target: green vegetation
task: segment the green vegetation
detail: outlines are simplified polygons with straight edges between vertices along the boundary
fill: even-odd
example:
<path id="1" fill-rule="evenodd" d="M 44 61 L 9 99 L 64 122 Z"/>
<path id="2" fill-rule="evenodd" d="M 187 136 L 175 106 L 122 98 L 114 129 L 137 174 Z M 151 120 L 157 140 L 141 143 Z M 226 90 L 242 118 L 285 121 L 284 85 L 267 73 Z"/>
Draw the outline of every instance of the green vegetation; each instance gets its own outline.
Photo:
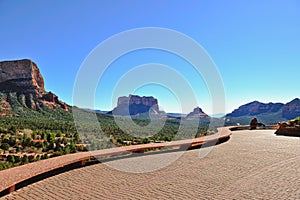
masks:
<path id="1" fill-rule="evenodd" d="M 75 114 L 79 116 L 76 125 L 82 141 L 86 145 L 89 150 L 94 150 L 108 148 L 115 146 L 142 144 L 153 142 L 162 142 L 175 140 L 188 139 L 204 136 L 212 133 L 216 131 L 216 127 L 209 128 L 210 119 L 203 119 L 199 122 L 196 120 L 185 120 L 183 124 L 181 120 L 168 118 L 166 119 L 153 119 L 150 126 L 150 119 L 142 119 L 138 118 L 132 119 L 129 117 L 118 117 L 118 122 L 122 124 L 122 130 L 116 123 L 113 116 L 99 113 L 93 114 L 87 111 L 79 111 L 77 110 Z M 127 122 L 132 120 L 137 126 L 133 127 Z M 99 123 L 95 123 L 95 119 L 92 118 L 96 118 L 101 123 L 99 128 Z M 157 130 L 157 126 L 161 126 L 161 130 Z"/>
<path id="2" fill-rule="evenodd" d="M 62 122 L 45 120 L 29 119 L 14 117 L 0 117 L 0 124 L 0 170 L 19 165 L 51 157 L 86 150 L 81 146 L 75 146 L 81 142 L 79 136 L 75 130 L 74 123 L 63 121 Z"/>
<path id="3" fill-rule="evenodd" d="M 82 151 L 103 149 L 115 146 L 142 144 L 153 142 L 160 142 L 198 137 L 213 133 L 215 129 L 209 129 L 209 120 L 195 121 L 186 121 L 182 125 L 180 120 L 176 119 L 154 119 L 154 123 L 147 119 L 133 119 L 126 117 L 121 117 L 121 122 L 123 119 L 125 126 L 121 128 L 117 125 L 112 115 L 108 115 L 80 110 L 79 115 L 81 115 L 76 125 L 72 118 L 72 113 L 63 111 L 53 110 L 40 112 L 27 110 L 28 112 L 18 114 L 11 117 L 5 116 L 0 117 L 0 170 L 56 156 Z M 133 120 L 137 126 L 134 128 L 127 124 L 127 120 Z M 163 123 L 161 129 L 157 131 L 155 125 Z M 92 123 L 91 115 L 95 117 L 97 123 Z M 58 111 L 57 120 L 55 117 Z"/>
<path id="4" fill-rule="evenodd" d="M 299 129 L 300 123 L 300 117 L 298 117 L 292 120 L 288 120 L 287 122 L 279 123 L 279 125 L 278 123 L 279 127 L 284 128 L 295 128 Z"/>
<path id="5" fill-rule="evenodd" d="M 8 103 L 10 106 L 4 111 L 2 112 L 5 112 L 7 116 L 13 116 L 14 118 L 36 120 L 57 121 L 72 121 L 72 112 L 67 112 L 64 110 L 59 108 L 55 108 L 51 109 L 46 106 L 42 105 L 41 104 L 39 108 L 32 109 L 27 106 L 26 102 L 25 97 L 23 94 L 19 94 L 15 92 L 4 93 L 0 91 L 0 111 L 2 111 L 3 107 L 7 107 L 5 105 L 1 106 L 3 104 Z M 32 96 L 31 102 L 33 104 L 39 104 L 38 100 L 37 102 Z"/>

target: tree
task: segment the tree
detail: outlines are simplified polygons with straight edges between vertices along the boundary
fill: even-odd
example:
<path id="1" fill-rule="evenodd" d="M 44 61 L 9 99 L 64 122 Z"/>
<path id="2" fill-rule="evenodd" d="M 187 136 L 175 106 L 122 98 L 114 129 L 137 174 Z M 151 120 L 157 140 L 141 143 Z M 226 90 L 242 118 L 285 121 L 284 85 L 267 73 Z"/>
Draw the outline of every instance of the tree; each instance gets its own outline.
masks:
<path id="1" fill-rule="evenodd" d="M 36 142 L 35 145 L 36 148 L 43 148 L 44 147 L 44 143 L 40 142 Z"/>
<path id="2" fill-rule="evenodd" d="M 5 150 L 4 151 L 5 154 L 5 151 L 8 151 L 10 147 L 11 146 L 7 143 L 2 143 L 1 145 L 1 149 Z"/>
<path id="3" fill-rule="evenodd" d="M 21 152 L 21 150 L 19 146 L 16 147 L 16 152 Z"/>
<path id="4" fill-rule="evenodd" d="M 25 164 L 29 163 L 28 156 L 26 155 L 25 154 L 22 158 L 22 163 Z"/>
<path id="5" fill-rule="evenodd" d="M 150 139 L 148 138 L 144 138 L 143 141 L 144 144 L 146 144 L 150 142 Z"/>
<path id="6" fill-rule="evenodd" d="M 15 157 L 12 155 L 8 155 L 7 160 L 12 163 L 15 163 Z"/>
<path id="7" fill-rule="evenodd" d="M 72 141 L 70 145 L 70 152 L 72 153 L 76 153 L 76 146 L 74 142 Z"/>
<path id="8" fill-rule="evenodd" d="M 9 140 L 9 142 L 8 142 L 11 147 L 13 147 L 16 143 L 16 138 L 12 137 L 10 137 Z"/>
<path id="9" fill-rule="evenodd" d="M 23 137 L 22 141 L 22 145 L 23 147 L 27 147 L 28 145 L 28 147 L 32 146 L 32 140 L 33 139 L 29 138 L 24 139 Z"/>
<path id="10" fill-rule="evenodd" d="M 21 157 L 19 156 L 14 156 L 15 158 L 15 163 L 20 163 L 21 161 Z"/>
<path id="11" fill-rule="evenodd" d="M 56 137 L 62 137 L 62 132 L 60 130 L 56 135 Z"/>
<path id="12" fill-rule="evenodd" d="M 36 139 L 37 135 L 37 132 L 34 131 L 32 134 L 32 139 Z"/>
<path id="13" fill-rule="evenodd" d="M 49 133 L 47 136 L 47 140 L 50 144 L 51 143 L 53 142 L 54 144 L 55 140 L 55 135 L 53 133 Z"/>
<path id="14" fill-rule="evenodd" d="M 47 134 L 44 132 L 39 135 L 41 135 L 41 139 L 45 140 L 46 142 L 47 138 Z"/>
<path id="15" fill-rule="evenodd" d="M 48 159 L 49 157 L 49 155 L 47 154 L 43 154 L 41 158 L 42 159 Z"/>
<path id="16" fill-rule="evenodd" d="M 35 158 L 35 156 L 32 155 L 28 156 L 29 163 L 30 162 L 34 162 Z"/>
<path id="17" fill-rule="evenodd" d="M 37 161 L 41 160 L 41 156 L 40 155 L 36 155 L 35 159 L 33 160 Z"/>
<path id="18" fill-rule="evenodd" d="M 68 144 L 64 149 L 64 154 L 69 154 L 70 152 L 70 148 Z"/>
<path id="19" fill-rule="evenodd" d="M 78 142 L 80 141 L 80 137 L 78 133 L 75 133 L 74 135 L 74 139 L 77 143 Z"/>
<path id="20" fill-rule="evenodd" d="M 61 145 L 59 141 L 56 141 L 54 151 L 60 151 L 62 149 Z"/>
<path id="21" fill-rule="evenodd" d="M 13 125 L 9 127 L 8 130 L 9 132 L 13 134 L 16 133 L 16 129 L 17 130 L 15 126 Z"/>
<path id="22" fill-rule="evenodd" d="M 2 143 L 9 143 L 9 138 L 5 137 L 2 139 Z"/>

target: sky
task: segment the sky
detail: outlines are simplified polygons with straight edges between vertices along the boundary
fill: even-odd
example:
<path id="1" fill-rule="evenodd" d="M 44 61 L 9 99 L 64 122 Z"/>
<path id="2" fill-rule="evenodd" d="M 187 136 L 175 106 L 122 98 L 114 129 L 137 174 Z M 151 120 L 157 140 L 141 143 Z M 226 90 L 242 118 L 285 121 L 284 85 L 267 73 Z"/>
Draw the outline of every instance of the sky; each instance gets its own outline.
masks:
<path id="1" fill-rule="evenodd" d="M 58 95 L 61 100 L 72 105 L 74 86 L 85 61 L 94 50 L 114 35 L 137 28 L 152 27 L 166 28 L 183 34 L 192 39 L 202 46 L 214 63 L 221 78 L 225 96 L 225 105 L 224 112 L 228 113 L 246 103 L 256 100 L 266 103 L 271 102 L 288 102 L 299 96 L 300 52 L 300 0 L 242 0 L 238 1 L 232 0 L 224 1 L 218 0 L 196 1 L 156 0 L 149 1 L 131 0 L 72 0 L 61 1 L 55 0 L 26 0 L 22 1 L 12 0 L 0 0 L 0 61 L 28 58 L 34 61 L 38 66 L 45 80 L 46 91 L 51 91 Z M 99 84 L 94 87 L 97 89 L 87 88 L 92 93 L 95 89 L 94 109 L 109 110 L 116 106 L 117 96 L 130 95 L 126 89 L 127 83 L 122 84 L 121 80 L 133 70 L 140 66 L 150 64 L 156 65 L 161 63 L 161 67 L 153 71 L 162 78 L 174 83 L 172 88 L 156 81 L 143 85 L 138 85 L 129 93 L 148 96 L 153 96 L 158 99 L 160 107 L 168 112 L 178 112 L 189 113 L 194 107 L 199 106 L 207 113 L 223 112 L 213 110 L 212 92 L 205 77 L 198 73 L 188 61 L 170 52 L 154 49 L 141 49 L 121 56 L 110 64 L 105 72 L 99 79 Z M 192 90 L 196 100 L 194 101 L 181 82 L 175 79 L 171 72 L 163 72 L 164 66 L 180 75 Z M 152 78 L 146 72 L 148 66 L 144 66 L 144 74 L 133 74 L 132 78 Z M 84 94 L 79 107 L 90 107 L 84 101 Z M 99 59 L 104 59 L 105 55 L 99 55 Z M 100 66 L 95 66 L 96 72 Z"/>

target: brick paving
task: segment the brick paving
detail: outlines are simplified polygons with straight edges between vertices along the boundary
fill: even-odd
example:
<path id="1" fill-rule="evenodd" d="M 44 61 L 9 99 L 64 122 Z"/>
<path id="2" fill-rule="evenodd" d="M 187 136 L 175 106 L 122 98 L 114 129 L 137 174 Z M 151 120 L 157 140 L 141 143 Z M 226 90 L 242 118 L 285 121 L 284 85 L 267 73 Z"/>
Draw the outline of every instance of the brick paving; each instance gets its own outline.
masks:
<path id="1" fill-rule="evenodd" d="M 300 142 L 299 138 L 279 136 L 274 136 L 274 130 L 235 131 L 228 142 L 212 147 L 197 149 L 184 152 L 169 152 L 161 154 L 144 154 L 147 156 L 134 157 L 116 160 L 72 170 L 37 182 L 5 196 L 0 199 L 300 199 Z M 142 173 L 144 169 L 148 173 Z M 151 171 L 150 168 L 158 170 Z"/>
<path id="2" fill-rule="evenodd" d="M 186 148 L 190 146 L 194 147 L 196 146 L 203 145 L 209 143 L 215 143 L 220 140 L 230 137 L 231 133 L 228 128 L 219 128 L 217 133 L 203 137 L 196 138 L 192 139 L 181 140 L 169 142 L 159 143 L 152 143 L 146 144 L 125 146 L 99 150 L 87 152 L 83 152 L 61 156 L 40 161 L 12 168 L 6 170 L 0 171 L 0 192 L 8 188 L 14 192 L 15 185 L 19 183 L 28 179 L 44 173 L 53 170 L 78 162 L 84 164 L 86 160 L 93 157 L 118 155 L 126 153 L 126 154 L 134 152 L 143 152 L 149 149 L 177 148 L 182 147 Z"/>

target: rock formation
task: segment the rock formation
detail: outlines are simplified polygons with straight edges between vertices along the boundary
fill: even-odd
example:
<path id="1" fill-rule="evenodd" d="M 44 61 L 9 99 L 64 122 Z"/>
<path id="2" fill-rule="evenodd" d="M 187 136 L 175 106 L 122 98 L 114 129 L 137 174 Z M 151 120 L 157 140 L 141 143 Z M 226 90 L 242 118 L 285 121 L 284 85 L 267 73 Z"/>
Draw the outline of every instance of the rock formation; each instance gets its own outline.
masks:
<path id="1" fill-rule="evenodd" d="M 186 119 L 201 118 L 209 118 L 209 116 L 205 113 L 203 111 L 200 107 L 196 107 L 193 111 L 194 112 L 189 113 L 186 117 Z"/>
<path id="2" fill-rule="evenodd" d="M 149 111 L 153 114 L 157 114 L 159 112 L 158 101 L 153 97 L 144 97 L 146 96 L 141 97 L 136 95 L 129 95 L 129 97 L 124 96 L 118 98 L 118 102 L 117 107 L 113 109 L 110 113 L 110 114 L 126 116 L 127 115 L 136 115 L 144 113 L 148 113 Z"/>
<path id="3" fill-rule="evenodd" d="M 33 61 L 26 59 L 23 60 L 7 61 L 0 62 L 0 115 L 4 115 L 15 110 L 21 111 L 23 107 L 24 108 L 28 108 L 34 110 L 38 110 L 60 108 L 68 112 L 68 105 L 60 101 L 56 95 L 51 92 L 46 92 L 44 85 L 44 80 L 37 66 Z"/>
<path id="4" fill-rule="evenodd" d="M 49 93 L 44 94 L 42 98 L 43 101 L 44 99 L 44 103 L 47 103 L 48 105 L 51 104 L 55 106 L 55 105 L 59 105 L 62 109 L 67 110 L 68 110 L 68 106 L 63 102 L 58 99 L 58 96 L 57 96 L 51 92 L 47 92 Z"/>
<path id="5" fill-rule="evenodd" d="M 12 92 L 31 93 L 39 96 L 44 93 L 45 89 L 44 88 L 44 80 L 36 64 L 30 60 L 24 59 L 25 60 L 9 61 L 0 62 L 0 90 L 3 92 Z"/>

